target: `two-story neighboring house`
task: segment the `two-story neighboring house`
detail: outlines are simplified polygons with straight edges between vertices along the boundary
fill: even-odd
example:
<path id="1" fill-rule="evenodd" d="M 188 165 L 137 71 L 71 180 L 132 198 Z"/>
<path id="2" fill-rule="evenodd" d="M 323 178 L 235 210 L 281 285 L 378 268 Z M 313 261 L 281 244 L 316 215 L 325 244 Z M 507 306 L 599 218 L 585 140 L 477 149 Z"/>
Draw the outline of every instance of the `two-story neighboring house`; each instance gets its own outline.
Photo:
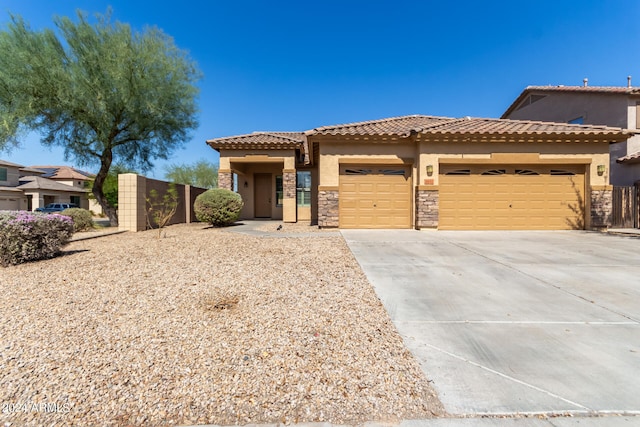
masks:
<path id="1" fill-rule="evenodd" d="M 0 210 L 34 210 L 39 207 L 43 207 L 50 203 L 72 203 L 84 208 L 89 208 L 89 201 L 87 197 L 89 191 L 81 180 L 76 179 L 74 183 L 64 177 L 59 181 L 47 177 L 48 171 L 33 167 L 27 167 L 6 161 L 0 160 Z"/>
<path id="2" fill-rule="evenodd" d="M 582 86 L 528 86 L 508 108 L 501 118 L 505 119 L 534 120 L 575 124 L 604 125 L 623 128 L 640 132 L 640 87 L 632 87 L 629 77 L 627 87 L 589 86 L 586 78 Z M 610 185 L 621 186 L 630 186 L 640 179 L 640 133 L 625 141 L 610 144 Z"/>

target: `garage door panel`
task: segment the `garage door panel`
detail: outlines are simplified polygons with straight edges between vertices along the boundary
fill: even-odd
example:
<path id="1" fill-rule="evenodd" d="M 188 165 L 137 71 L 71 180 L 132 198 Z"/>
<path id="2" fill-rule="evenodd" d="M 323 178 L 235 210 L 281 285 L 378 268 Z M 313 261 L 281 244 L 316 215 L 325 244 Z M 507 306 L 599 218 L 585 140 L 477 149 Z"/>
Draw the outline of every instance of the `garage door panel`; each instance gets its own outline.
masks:
<path id="1" fill-rule="evenodd" d="M 439 216 L 439 228 L 444 229 L 571 229 L 583 224 L 584 208 L 584 175 L 550 175 L 547 170 L 547 174 L 533 175 L 519 175 L 512 173 L 506 173 L 502 175 L 440 175 Z M 498 166 L 494 169 L 510 169 Z"/>
<path id="2" fill-rule="evenodd" d="M 369 174 L 360 174 L 348 175 L 344 167 L 341 171 L 339 190 L 339 227 L 344 228 L 410 228 L 412 207 L 411 198 L 411 182 L 409 176 L 409 169 L 405 167 L 376 165 L 369 167 L 358 166 L 358 170 L 369 170 Z"/>

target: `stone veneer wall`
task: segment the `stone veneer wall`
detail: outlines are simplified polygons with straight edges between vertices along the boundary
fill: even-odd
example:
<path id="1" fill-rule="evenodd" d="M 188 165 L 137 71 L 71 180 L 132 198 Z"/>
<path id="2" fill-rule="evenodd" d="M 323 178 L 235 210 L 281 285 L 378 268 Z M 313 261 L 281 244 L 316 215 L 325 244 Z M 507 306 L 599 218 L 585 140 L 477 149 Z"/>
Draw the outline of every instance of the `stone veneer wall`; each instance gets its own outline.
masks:
<path id="1" fill-rule="evenodd" d="M 319 190 L 318 195 L 318 227 L 339 227 L 339 194 L 338 190 Z"/>
<path id="2" fill-rule="evenodd" d="M 439 194 L 438 190 L 424 190 L 416 189 L 415 194 L 416 224 L 416 228 L 437 228 L 439 217 Z"/>
<path id="3" fill-rule="evenodd" d="M 292 172 L 283 172 L 283 197 L 286 199 L 296 199 L 296 171 Z"/>
<path id="4" fill-rule="evenodd" d="M 613 206 L 612 204 L 613 194 L 612 190 L 591 190 L 591 229 L 598 229 L 605 228 L 611 225 L 612 212 Z"/>
<path id="5" fill-rule="evenodd" d="M 232 172 L 230 171 L 219 171 L 218 180 L 218 188 L 222 188 L 230 190 L 233 190 L 233 179 Z"/>

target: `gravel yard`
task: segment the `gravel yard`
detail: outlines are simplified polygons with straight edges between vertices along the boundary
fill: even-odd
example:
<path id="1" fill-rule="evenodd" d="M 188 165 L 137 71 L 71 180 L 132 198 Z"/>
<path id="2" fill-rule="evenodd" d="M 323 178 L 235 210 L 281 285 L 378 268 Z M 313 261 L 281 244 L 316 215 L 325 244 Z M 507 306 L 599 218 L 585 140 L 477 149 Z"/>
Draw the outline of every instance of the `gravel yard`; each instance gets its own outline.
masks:
<path id="1" fill-rule="evenodd" d="M 0 269 L 0 396 L 2 425 L 148 425 L 325 422 L 354 424 L 370 420 L 388 421 L 430 417 L 444 412 L 416 361 L 404 346 L 391 321 L 340 235 L 289 238 L 259 238 L 193 224 L 168 227 L 164 238 L 158 239 L 155 231 L 122 234 L 74 242 L 65 247 L 63 257 Z"/>

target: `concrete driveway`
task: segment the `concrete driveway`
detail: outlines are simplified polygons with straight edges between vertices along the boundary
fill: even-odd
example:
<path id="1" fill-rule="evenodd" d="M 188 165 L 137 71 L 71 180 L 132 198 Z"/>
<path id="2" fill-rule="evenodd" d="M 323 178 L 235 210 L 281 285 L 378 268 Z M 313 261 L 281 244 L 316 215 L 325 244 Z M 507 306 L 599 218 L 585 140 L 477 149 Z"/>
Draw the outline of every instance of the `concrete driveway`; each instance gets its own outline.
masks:
<path id="1" fill-rule="evenodd" d="M 343 230 L 343 235 L 386 308 L 408 347 L 418 359 L 449 413 L 460 416 L 519 414 L 576 415 L 640 415 L 640 239 L 584 232 L 465 232 Z"/>

